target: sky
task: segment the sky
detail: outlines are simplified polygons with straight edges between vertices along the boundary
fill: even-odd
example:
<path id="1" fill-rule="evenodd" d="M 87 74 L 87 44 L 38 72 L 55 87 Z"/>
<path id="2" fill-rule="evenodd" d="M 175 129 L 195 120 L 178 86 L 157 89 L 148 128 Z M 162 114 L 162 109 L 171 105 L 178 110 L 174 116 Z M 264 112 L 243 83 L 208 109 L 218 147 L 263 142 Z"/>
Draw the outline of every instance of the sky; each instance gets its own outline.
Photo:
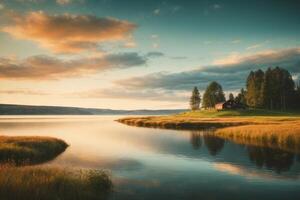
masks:
<path id="1" fill-rule="evenodd" d="M 171 109 L 188 108 L 189 97 L 194 86 L 197 86 L 202 94 L 208 84 L 212 81 L 218 81 L 227 95 L 232 91 L 235 95 L 245 84 L 245 79 L 251 70 L 264 69 L 277 66 L 288 69 L 297 83 L 300 75 L 300 0 L 261 0 L 257 1 L 221 0 L 102 0 L 0 0 L 0 103 L 36 105 L 46 105 L 125 109 Z"/>

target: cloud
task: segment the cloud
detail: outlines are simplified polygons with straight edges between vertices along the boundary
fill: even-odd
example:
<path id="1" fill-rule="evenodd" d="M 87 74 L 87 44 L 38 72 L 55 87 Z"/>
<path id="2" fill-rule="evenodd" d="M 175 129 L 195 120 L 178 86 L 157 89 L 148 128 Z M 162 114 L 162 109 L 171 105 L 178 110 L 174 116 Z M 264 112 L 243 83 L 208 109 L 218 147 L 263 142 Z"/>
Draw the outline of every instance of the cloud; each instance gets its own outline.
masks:
<path id="1" fill-rule="evenodd" d="M 266 51 L 251 55 L 245 56 L 236 56 L 227 60 L 227 62 L 224 62 L 209 66 L 205 66 L 194 70 L 186 71 L 175 73 L 162 72 L 150 74 L 140 77 L 134 77 L 127 79 L 119 80 L 115 82 L 117 84 L 132 90 L 145 89 L 179 90 L 188 91 L 195 86 L 198 86 L 202 91 L 212 81 L 217 81 L 221 83 L 225 90 L 232 90 L 230 91 L 238 90 L 242 87 L 245 87 L 245 81 L 247 76 L 251 70 L 261 69 L 265 69 L 268 67 L 272 67 L 279 66 L 287 69 L 294 75 L 300 74 L 300 48 L 293 48 L 289 49 L 275 50 Z"/>
<path id="2" fill-rule="evenodd" d="M 241 40 L 237 39 L 236 40 L 232 40 L 231 43 L 236 44 L 241 43 Z"/>
<path id="3" fill-rule="evenodd" d="M 153 14 L 157 16 L 160 15 L 160 9 L 158 8 L 154 10 L 153 9 Z"/>
<path id="4" fill-rule="evenodd" d="M 73 93 L 70 95 L 85 98 L 100 98 L 121 99 L 119 98 L 126 99 L 145 100 L 158 101 L 170 101 L 185 102 L 187 101 L 189 97 L 189 93 L 180 93 L 169 90 L 152 89 L 138 90 L 132 90 L 121 87 L 113 87 L 111 88 L 101 89 L 97 89 L 86 91 L 81 92 Z"/>
<path id="5" fill-rule="evenodd" d="M 67 5 L 72 3 L 76 1 L 76 2 L 83 3 L 86 1 L 84 0 L 56 0 L 56 3 L 60 5 Z"/>
<path id="6" fill-rule="evenodd" d="M 79 77 L 85 75 L 91 74 L 113 69 L 120 69 L 127 68 L 144 65 L 147 62 L 147 58 L 136 53 L 132 52 L 133 53 L 111 54 L 94 57 L 86 58 L 82 58 L 70 60 L 64 60 L 49 56 L 42 55 L 29 57 L 25 59 L 20 60 L 12 58 L 0 58 L 0 79 L 33 79 L 37 80 L 46 79 L 57 79 L 67 77 Z"/>
<path id="7" fill-rule="evenodd" d="M 151 51 L 153 52 L 148 52 L 146 55 L 146 57 L 151 57 L 149 58 L 154 57 L 161 57 L 165 55 L 164 53 L 156 51 Z"/>
<path id="8" fill-rule="evenodd" d="M 153 39 L 158 39 L 160 37 L 158 35 L 154 34 L 152 34 L 151 37 Z"/>
<path id="9" fill-rule="evenodd" d="M 50 93 L 39 91 L 24 89 L 18 89 L 14 90 L 0 90 L 0 94 L 16 95 L 49 95 Z"/>
<path id="10" fill-rule="evenodd" d="M 252 45 L 246 48 L 246 50 L 249 50 L 256 49 L 262 46 L 262 44 L 254 44 L 256 45 Z"/>
<path id="11" fill-rule="evenodd" d="M 213 9 L 217 10 L 222 8 L 223 7 L 219 4 L 213 4 L 212 7 Z"/>
<path id="12" fill-rule="evenodd" d="M 56 3 L 62 5 L 70 4 L 72 1 L 73 0 L 56 0 Z"/>
<path id="13" fill-rule="evenodd" d="M 183 60 L 189 58 L 185 56 L 174 56 L 169 58 L 177 60 Z"/>
<path id="14" fill-rule="evenodd" d="M 128 48 L 135 48 L 137 45 L 135 41 L 129 41 L 125 43 L 121 46 L 123 47 Z"/>
<path id="15" fill-rule="evenodd" d="M 32 12 L 25 14 L 16 13 L 10 14 L 9 24 L 3 27 L 2 31 L 7 33 L 19 39 L 25 39 L 34 41 L 47 48 L 55 52 L 62 53 L 74 53 L 96 48 L 99 43 L 115 41 L 126 41 L 132 32 L 136 27 L 136 25 L 127 21 L 110 18 L 103 18 L 92 15 L 73 15 L 69 14 L 55 15 L 50 15 L 41 11 L 39 12 Z"/>

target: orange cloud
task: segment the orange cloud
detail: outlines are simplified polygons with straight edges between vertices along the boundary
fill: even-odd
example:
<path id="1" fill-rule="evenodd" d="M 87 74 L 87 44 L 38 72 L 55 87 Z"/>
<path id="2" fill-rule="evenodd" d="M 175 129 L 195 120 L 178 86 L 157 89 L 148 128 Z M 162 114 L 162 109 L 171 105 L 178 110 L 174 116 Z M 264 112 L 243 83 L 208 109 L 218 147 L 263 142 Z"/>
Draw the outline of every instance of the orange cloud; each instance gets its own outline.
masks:
<path id="1" fill-rule="evenodd" d="M 13 58 L 0 58 L 0 79 L 33 79 L 37 80 L 50 79 L 57 79 L 65 77 L 76 77 L 108 70 L 113 69 L 117 69 L 128 68 L 141 65 L 146 64 L 147 58 L 136 53 L 124 53 L 122 54 L 111 54 L 107 55 L 88 58 L 84 58 L 69 60 L 64 60 L 53 57 L 40 55 L 41 56 L 34 56 L 21 60 Z"/>
<path id="2" fill-rule="evenodd" d="M 136 27 L 136 25 L 127 21 L 110 18 L 103 18 L 91 15 L 73 15 L 69 14 L 57 15 L 50 15 L 41 11 L 39 12 L 32 12 L 25 14 L 14 13 L 10 15 L 10 23 L 2 28 L 2 31 L 7 33 L 19 39 L 25 39 L 38 42 L 42 46 L 48 48 L 54 52 L 63 53 L 74 53 L 89 49 L 93 49 L 97 47 L 98 43 L 114 41 L 127 40 L 132 32 Z"/>

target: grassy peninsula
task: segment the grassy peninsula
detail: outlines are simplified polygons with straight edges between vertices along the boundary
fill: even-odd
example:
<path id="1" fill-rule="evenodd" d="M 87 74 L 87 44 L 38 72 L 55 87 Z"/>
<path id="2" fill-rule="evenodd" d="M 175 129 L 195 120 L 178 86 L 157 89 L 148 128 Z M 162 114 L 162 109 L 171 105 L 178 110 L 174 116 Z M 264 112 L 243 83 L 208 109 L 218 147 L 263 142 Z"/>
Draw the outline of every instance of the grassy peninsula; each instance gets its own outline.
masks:
<path id="1" fill-rule="evenodd" d="M 118 121 L 125 124 L 142 127 L 149 127 L 186 130 L 200 130 L 215 129 L 214 134 L 225 139 L 229 139 L 242 144 L 246 144 L 275 147 L 288 150 L 300 152 L 300 113 L 279 112 L 264 110 L 250 109 L 248 110 L 227 110 L 222 111 L 210 110 L 185 112 L 177 115 L 165 116 L 135 117 L 130 117 L 119 119 Z"/>
<path id="2" fill-rule="evenodd" d="M 34 164 L 39 164 L 53 159 L 63 152 L 68 147 L 67 143 L 62 140 L 50 137 L 16 137 L 0 136 L 0 199 L 15 199 L 50 200 L 54 199 L 75 200 L 85 199 L 89 200 L 100 199 L 106 199 L 106 198 L 112 189 L 112 183 L 109 175 L 107 172 L 100 170 L 82 169 L 82 170 L 67 169 L 45 166 L 30 166 Z"/>
<path id="3" fill-rule="evenodd" d="M 67 143 L 62 140 L 50 137 L 31 137 L 27 136 L 21 137 L 16 137 L 0 136 L 0 163 L 7 163 L 19 165 L 36 164 L 51 160 L 63 152 L 68 147 Z"/>

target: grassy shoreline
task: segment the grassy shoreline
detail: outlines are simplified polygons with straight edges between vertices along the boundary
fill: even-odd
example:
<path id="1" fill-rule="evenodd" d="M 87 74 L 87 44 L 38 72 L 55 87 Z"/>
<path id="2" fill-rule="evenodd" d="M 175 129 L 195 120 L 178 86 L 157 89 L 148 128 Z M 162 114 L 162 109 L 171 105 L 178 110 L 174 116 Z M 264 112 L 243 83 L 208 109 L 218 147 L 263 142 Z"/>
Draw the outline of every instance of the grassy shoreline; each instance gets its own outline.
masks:
<path id="1" fill-rule="evenodd" d="M 90 170 L 92 169 L 80 170 L 66 169 L 55 167 L 44 167 L 34 166 L 18 167 L 6 165 L 0 165 L 0 199 L 39 200 L 41 199 L 46 200 L 58 199 L 71 200 L 79 200 L 84 199 L 91 200 L 106 199 L 112 190 L 112 183 L 109 175 L 107 172 L 100 170 Z"/>
<path id="2" fill-rule="evenodd" d="M 133 117 L 122 118 L 117 120 L 118 122 L 133 126 L 185 130 L 195 130 L 216 129 L 213 135 L 234 141 L 237 143 L 260 146 L 266 146 L 274 148 L 278 148 L 295 152 L 300 152 L 300 113 L 291 113 L 275 112 L 259 110 L 248 110 L 246 111 L 223 111 L 219 112 L 215 111 L 208 111 L 188 112 L 170 116 Z"/>
<path id="3" fill-rule="evenodd" d="M 65 169 L 57 167 L 43 166 L 30 166 L 32 165 L 39 164 L 53 159 L 63 152 L 68 146 L 68 144 L 62 140 L 50 137 L 38 137 L 34 136 L 18 137 L 0 136 L 0 199 L 15 199 L 50 200 L 54 199 L 77 200 L 85 199 L 90 200 L 103 199 L 107 198 L 112 189 L 112 183 L 109 174 L 102 170 L 82 169 L 78 170 L 70 169 Z"/>
<path id="4" fill-rule="evenodd" d="M 68 146 L 68 144 L 62 140 L 56 138 L 48 137 L 26 136 L 0 136 L 0 164 L 10 163 L 17 165 L 29 165 L 42 163 L 53 159 L 60 154 L 65 151 Z"/>

